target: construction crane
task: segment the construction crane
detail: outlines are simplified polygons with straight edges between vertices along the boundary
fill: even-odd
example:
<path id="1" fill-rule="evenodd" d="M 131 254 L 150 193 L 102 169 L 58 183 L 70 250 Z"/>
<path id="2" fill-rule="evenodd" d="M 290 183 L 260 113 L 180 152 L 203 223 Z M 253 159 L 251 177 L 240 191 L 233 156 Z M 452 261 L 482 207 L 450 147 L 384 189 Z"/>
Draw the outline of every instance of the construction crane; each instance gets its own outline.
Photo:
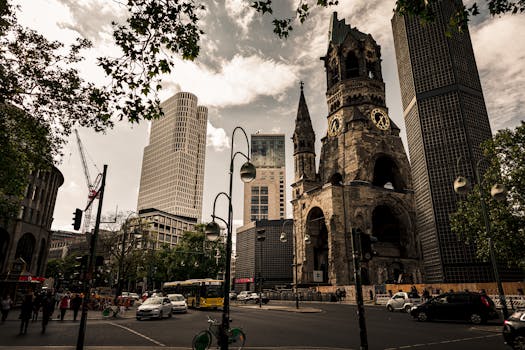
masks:
<path id="1" fill-rule="evenodd" d="M 97 188 L 100 183 L 102 175 L 101 176 L 100 170 L 93 184 L 93 181 L 92 183 L 86 159 L 84 149 L 77 129 L 75 129 L 75 133 L 80 154 L 87 185 L 88 189 L 88 195 L 87 204 L 97 196 Z M 91 219 L 91 212 L 93 205 L 91 205 L 85 210 L 84 217 L 84 224 L 82 227 L 82 234 L 89 235 L 89 230 Z"/>

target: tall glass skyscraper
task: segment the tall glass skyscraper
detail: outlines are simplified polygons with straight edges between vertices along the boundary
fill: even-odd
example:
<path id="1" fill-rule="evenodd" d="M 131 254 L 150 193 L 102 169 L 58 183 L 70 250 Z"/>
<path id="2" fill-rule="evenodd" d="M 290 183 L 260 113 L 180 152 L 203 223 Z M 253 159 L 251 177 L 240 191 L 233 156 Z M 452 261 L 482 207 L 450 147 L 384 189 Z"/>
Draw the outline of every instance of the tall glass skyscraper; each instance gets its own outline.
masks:
<path id="1" fill-rule="evenodd" d="M 286 182 L 285 159 L 285 146 L 283 134 L 253 134 L 251 137 L 251 160 L 257 169 L 257 175 L 256 179 L 249 183 L 244 183 L 244 212 L 243 221 L 244 225 L 252 221 L 261 220 L 276 220 L 286 218 Z"/>
<path id="2" fill-rule="evenodd" d="M 482 142 L 491 138 L 491 131 L 469 32 L 452 31 L 450 38 L 446 34 L 450 17 L 461 4 L 461 0 L 441 0 L 433 4 L 436 15 L 435 22 L 422 25 L 416 17 L 393 15 L 392 24 L 404 114 L 415 194 L 417 217 L 417 226 L 423 255 L 424 277 L 426 282 L 471 282 L 493 281 L 490 265 L 475 259 L 475 248 L 460 242 L 450 229 L 449 215 L 456 211 L 458 198 L 453 189 L 454 180 L 460 172 L 474 182 L 474 166 L 482 156 L 480 146 Z M 456 162 L 460 158 L 459 166 L 456 170 Z"/>
<path id="3" fill-rule="evenodd" d="M 138 200 L 138 210 L 155 209 L 197 222 L 201 222 L 207 123 L 207 107 L 197 106 L 197 97 L 191 93 L 179 92 L 161 104 L 165 116 L 151 122 L 150 144 L 145 147 Z"/>

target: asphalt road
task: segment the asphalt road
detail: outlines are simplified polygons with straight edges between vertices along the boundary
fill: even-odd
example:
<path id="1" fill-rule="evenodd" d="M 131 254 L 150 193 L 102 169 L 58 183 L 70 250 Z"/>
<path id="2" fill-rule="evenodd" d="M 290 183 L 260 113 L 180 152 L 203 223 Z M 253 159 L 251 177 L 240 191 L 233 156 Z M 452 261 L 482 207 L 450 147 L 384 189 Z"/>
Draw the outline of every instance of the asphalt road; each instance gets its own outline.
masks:
<path id="1" fill-rule="evenodd" d="M 260 309 L 254 306 L 244 307 L 233 306 L 231 310 L 232 326 L 242 327 L 247 336 L 245 349 L 359 349 L 360 341 L 358 323 L 355 306 L 344 304 L 325 303 L 325 304 L 307 304 L 321 312 L 302 313 Z M 404 349 L 491 350 L 508 349 L 502 342 L 501 325 L 495 323 L 476 327 L 466 323 L 430 322 L 423 323 L 412 320 L 406 313 L 389 313 L 383 307 L 366 307 L 366 319 L 369 349 Z M 191 310 L 186 314 L 174 315 L 171 319 L 140 321 L 130 318 L 111 320 L 92 319 L 88 321 L 85 346 L 90 349 L 106 347 L 143 349 L 167 347 L 185 349 L 191 348 L 192 337 L 200 330 L 207 327 L 207 314 L 219 320 L 221 316 L 221 311 L 199 311 Z M 75 346 L 78 333 L 79 323 L 68 320 L 51 322 L 45 335 L 40 333 L 40 323 L 30 323 L 27 335 L 18 335 L 19 322 L 16 318 L 17 310 L 12 310 L 13 316 L 0 326 L 0 349 L 29 349 L 46 347 L 50 349 L 70 349 Z M 291 310 L 294 305 L 288 304 Z"/>

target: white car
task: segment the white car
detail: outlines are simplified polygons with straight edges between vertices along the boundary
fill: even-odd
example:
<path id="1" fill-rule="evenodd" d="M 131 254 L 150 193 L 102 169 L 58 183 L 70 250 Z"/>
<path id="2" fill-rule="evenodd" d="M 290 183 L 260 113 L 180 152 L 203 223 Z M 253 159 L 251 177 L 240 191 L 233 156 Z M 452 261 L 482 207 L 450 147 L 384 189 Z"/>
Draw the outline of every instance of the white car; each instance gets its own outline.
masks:
<path id="1" fill-rule="evenodd" d="M 179 294 L 168 294 L 168 296 L 166 296 L 170 299 L 172 306 L 172 312 L 175 313 L 186 313 L 187 311 L 187 303 L 183 295 Z"/>
<path id="2" fill-rule="evenodd" d="M 251 291 L 241 291 L 237 296 L 237 300 L 240 301 L 246 302 L 250 297 L 252 293 Z"/>
<path id="3" fill-rule="evenodd" d="M 421 299 L 419 295 L 415 295 L 411 293 L 402 292 L 398 292 L 393 295 L 391 299 L 389 299 L 386 305 L 388 311 L 401 310 L 399 311 L 410 312 L 412 307 L 421 303 Z"/>
<path id="4" fill-rule="evenodd" d="M 162 319 L 162 318 L 166 317 L 170 318 L 172 315 L 172 305 L 170 299 L 166 297 L 150 297 L 143 302 L 137 309 L 136 314 L 136 319 L 138 320 L 154 318 Z"/>

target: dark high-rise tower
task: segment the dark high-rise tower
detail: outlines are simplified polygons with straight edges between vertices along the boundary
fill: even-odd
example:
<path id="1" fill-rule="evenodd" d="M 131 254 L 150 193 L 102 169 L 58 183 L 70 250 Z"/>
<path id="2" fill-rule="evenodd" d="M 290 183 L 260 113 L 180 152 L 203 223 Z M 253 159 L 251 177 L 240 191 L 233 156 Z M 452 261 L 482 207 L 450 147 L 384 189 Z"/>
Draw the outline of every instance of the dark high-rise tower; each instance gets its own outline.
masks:
<path id="1" fill-rule="evenodd" d="M 492 136 L 470 37 L 468 30 L 461 33 L 452 31 L 450 38 L 446 36 L 448 20 L 462 0 L 442 0 L 433 5 L 436 15 L 436 21 L 422 26 L 416 17 L 394 15 L 392 23 L 397 62 L 415 193 L 418 231 L 422 247 L 425 282 L 449 282 L 492 281 L 492 273 L 489 265 L 476 261 L 474 247 L 460 243 L 450 229 L 449 214 L 455 211 L 457 198 L 452 185 L 459 172 L 474 180 L 474 168 L 481 155 L 480 144 Z M 461 156 L 457 169 L 456 163 Z"/>

